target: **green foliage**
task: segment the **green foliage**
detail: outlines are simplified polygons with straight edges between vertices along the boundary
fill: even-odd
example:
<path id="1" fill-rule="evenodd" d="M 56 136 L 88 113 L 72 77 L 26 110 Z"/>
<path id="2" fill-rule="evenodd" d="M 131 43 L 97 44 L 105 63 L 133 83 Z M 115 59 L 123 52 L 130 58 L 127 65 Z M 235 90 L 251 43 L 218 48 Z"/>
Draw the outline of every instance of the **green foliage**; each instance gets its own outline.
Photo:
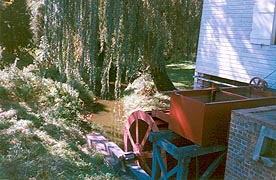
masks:
<path id="1" fill-rule="evenodd" d="M 143 1 L 139 0 L 115 0 L 111 1 L 103 0 L 87 0 L 73 1 L 55 0 L 55 1 L 45 0 L 45 34 L 43 45 L 45 51 L 44 55 L 45 61 L 49 61 L 49 64 L 53 64 L 58 68 L 60 73 L 67 77 L 68 83 L 73 79 L 80 79 L 93 88 L 94 93 L 98 93 L 97 89 L 101 89 L 101 95 L 105 97 L 115 94 L 115 97 L 120 97 L 121 83 L 125 81 L 128 82 L 136 78 L 140 69 L 145 69 L 148 65 L 153 73 L 166 73 L 165 68 L 165 60 L 170 61 L 177 61 L 189 58 L 195 56 L 198 38 L 202 4 L 202 0 L 147 0 Z M 114 92 L 110 92 L 110 82 L 114 82 Z"/>
<path id="2" fill-rule="evenodd" d="M 4 67 L 14 63 L 17 67 L 22 68 L 32 63 L 33 59 L 32 55 L 30 54 L 30 50 L 33 46 L 32 37 L 33 37 L 33 33 L 30 27 L 30 19 L 31 17 L 29 8 L 27 4 L 26 0 L 16 0 L 12 1 L 4 0 L 0 2 L 0 47 L 2 50 L 0 60 L 0 69 L 3 69 Z"/>
<path id="3" fill-rule="evenodd" d="M 32 72 L 36 72 L 35 66 L 30 66 L 21 70 L 15 67 L 7 68 L 1 71 L 0 82 L 0 91 L 1 95 L 0 100 L 0 166 L 0 179 L 85 179 L 118 179 L 118 175 L 106 166 L 102 156 L 95 152 L 87 149 L 84 135 L 95 127 L 83 121 L 82 104 L 78 91 L 71 86 L 66 84 L 41 77 Z"/>
<path id="4" fill-rule="evenodd" d="M 2 69 L 6 66 L 8 66 L 13 63 L 14 63 L 15 59 L 16 59 L 16 55 L 13 53 L 6 51 L 2 51 L 1 55 L 3 56 L 1 57 L 0 58 L 0 69 Z"/>
<path id="5" fill-rule="evenodd" d="M 8 52 L 12 52 L 17 51 L 21 48 L 25 48 L 31 45 L 32 35 L 33 35 L 31 30 L 30 29 L 30 13 L 27 4 L 26 0 L 16 0 L 12 1 L 6 0 L 4 0 L 0 2 L 0 28 L 0 46 L 5 47 Z"/>
<path id="6" fill-rule="evenodd" d="M 169 99 L 170 99 L 169 95 L 158 93 L 152 79 L 149 74 L 142 74 L 140 77 L 133 81 L 133 83 L 129 84 L 124 93 L 127 95 L 123 97 L 125 115 L 127 117 L 133 112 L 137 110 L 151 111 L 153 109 L 168 109 L 169 107 Z"/>
<path id="7" fill-rule="evenodd" d="M 44 112 L 45 110 L 44 108 L 50 107 L 49 111 L 55 113 L 50 113 L 55 117 L 59 117 L 71 119 L 77 118 L 82 108 L 81 102 L 78 92 L 69 85 L 65 84 L 49 79 L 41 78 L 30 72 L 29 72 L 27 68 L 23 69 L 23 72 L 15 67 L 10 67 L 2 71 L 2 75 L 3 75 L 1 79 L 2 83 L 7 89 L 9 93 L 8 97 L 15 102 L 24 102 L 26 103 L 37 112 L 41 111 L 42 107 Z M 65 117 L 66 114 L 69 117 Z"/>

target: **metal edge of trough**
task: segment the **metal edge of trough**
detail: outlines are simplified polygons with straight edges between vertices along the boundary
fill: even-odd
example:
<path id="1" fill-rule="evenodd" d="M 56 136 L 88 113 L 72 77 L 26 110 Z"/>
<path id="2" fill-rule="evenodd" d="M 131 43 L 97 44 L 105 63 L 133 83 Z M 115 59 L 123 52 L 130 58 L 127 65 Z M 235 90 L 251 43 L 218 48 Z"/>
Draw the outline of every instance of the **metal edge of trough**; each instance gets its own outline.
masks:
<path id="1" fill-rule="evenodd" d="M 113 142 L 109 142 L 102 134 L 98 133 L 91 133 L 86 135 L 86 137 L 87 143 L 89 148 L 92 148 L 98 152 L 104 155 L 104 158 L 108 165 L 112 167 L 115 171 L 116 170 L 120 171 L 120 177 L 127 180 L 134 179 L 142 180 L 146 180 L 150 179 L 150 177 L 140 166 L 133 162 L 127 162 L 125 163 L 122 159 L 122 157 L 126 154 L 117 144 Z"/>

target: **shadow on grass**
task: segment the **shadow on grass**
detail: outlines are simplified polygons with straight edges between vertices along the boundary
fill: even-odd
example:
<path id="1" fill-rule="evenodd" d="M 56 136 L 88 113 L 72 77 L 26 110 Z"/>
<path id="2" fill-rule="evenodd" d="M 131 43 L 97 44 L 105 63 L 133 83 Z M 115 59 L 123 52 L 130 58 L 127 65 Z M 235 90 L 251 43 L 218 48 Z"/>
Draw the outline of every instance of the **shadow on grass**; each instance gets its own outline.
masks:
<path id="1" fill-rule="evenodd" d="M 166 69 L 169 76 L 172 81 L 176 87 L 176 88 L 181 89 L 189 89 L 193 88 L 193 83 L 194 67 L 194 63 L 192 62 L 184 62 L 180 64 L 173 64 L 167 65 Z"/>
<path id="2" fill-rule="evenodd" d="M 30 178 L 43 179 L 75 179 L 82 178 L 79 176 L 89 176 L 93 173 L 98 174 L 105 172 L 98 172 L 102 168 L 103 170 L 104 163 L 103 159 L 99 155 L 98 157 L 94 156 L 93 157 L 82 152 L 74 143 L 70 143 L 67 149 L 61 149 L 55 150 L 61 152 L 54 152 L 49 150 L 49 147 L 41 141 L 37 140 L 38 137 L 32 136 L 25 136 L 24 134 L 16 133 L 11 137 L 9 136 L 1 136 L 1 148 L 4 143 L 8 143 L 12 137 L 14 143 L 16 140 L 18 144 L 13 144 L 9 149 L 8 154 L 4 154 L 1 152 L 3 158 L 0 164 L 1 169 L 0 178 L 17 179 L 26 179 Z M 80 162 L 84 160 L 84 163 Z"/>
<path id="3" fill-rule="evenodd" d="M 7 111 L 12 109 L 17 111 L 16 112 L 17 119 L 26 119 L 31 120 L 36 128 L 39 128 L 44 122 L 44 120 L 43 119 L 39 119 L 28 111 L 25 107 L 23 107 L 18 103 L 14 102 L 10 100 L 2 99 L 0 97 L 0 107 L 2 110 L 3 111 Z"/>
<path id="4" fill-rule="evenodd" d="M 110 174 L 116 174 L 106 167 L 103 159 L 100 155 L 86 154 L 81 148 L 86 143 L 81 133 L 57 124 L 45 122 L 45 119 L 39 119 L 31 114 L 29 114 L 27 110 L 16 103 L 5 100 L 4 101 L 0 100 L 0 105 L 2 110 L 16 109 L 18 113 L 16 118 L 13 120 L 7 118 L 1 119 L 0 124 L 1 129 L 0 144 L 0 170 L 1 168 L 0 179 L 26 179 L 30 178 L 43 179 L 85 179 L 85 177 L 95 177 L 102 178 L 106 176 L 105 173 Z M 32 122 L 30 127 L 21 127 L 16 122 L 25 121 Z M 35 131 L 40 131 L 46 134 L 48 136 L 34 134 Z M 54 139 L 54 141 L 49 139 Z"/>
<path id="5" fill-rule="evenodd" d="M 79 100 L 66 93 L 48 97 L 46 93 L 41 93 L 41 86 L 36 87 L 36 82 L 27 87 L 26 96 L 20 90 L 24 88 L 26 81 L 15 82 L 13 90 L 8 89 L 8 83 L 6 87 L 0 84 L 0 175 L 0 179 L 94 179 L 113 179 L 108 176 L 114 177 L 117 174 L 105 165 L 103 157 L 94 152 L 84 150 L 86 142 L 84 136 L 85 132 L 89 132 L 91 128 L 90 124 L 83 121 L 79 115 L 81 115 L 82 108 Z M 92 112 L 108 111 L 104 104 L 93 103 L 89 94 L 81 94 L 86 103 Z M 6 114 L 11 110 L 16 111 L 11 116 Z M 55 98 L 59 98 L 60 105 L 54 102 Z M 83 90 L 78 92 L 86 93 Z"/>
<path id="6" fill-rule="evenodd" d="M 43 179 L 84 179 L 84 177 L 94 177 L 106 176 L 103 174 L 113 172 L 105 166 L 103 157 L 96 154 L 85 154 L 75 142 L 74 139 L 69 139 L 63 145 L 64 139 L 61 139 L 55 146 L 50 146 L 37 136 L 35 135 L 29 136 L 23 133 L 17 132 L 15 134 L 0 136 L 1 144 L 0 152 L 1 156 L 0 169 L 1 167 L 0 178 L 3 179 L 26 179 L 30 178 Z"/>

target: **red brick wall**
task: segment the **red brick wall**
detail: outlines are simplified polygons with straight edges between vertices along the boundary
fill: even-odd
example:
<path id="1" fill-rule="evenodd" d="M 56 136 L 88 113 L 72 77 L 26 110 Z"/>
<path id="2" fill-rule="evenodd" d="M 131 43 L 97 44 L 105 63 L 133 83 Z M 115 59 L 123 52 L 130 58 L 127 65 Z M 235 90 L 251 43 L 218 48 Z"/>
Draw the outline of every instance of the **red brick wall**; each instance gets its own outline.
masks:
<path id="1" fill-rule="evenodd" d="M 269 179 L 276 180 L 276 165 L 270 167 L 264 166 L 263 162 L 253 160 L 253 155 L 259 135 L 262 124 L 270 128 L 276 129 L 276 118 L 273 124 L 271 120 L 268 121 L 263 118 L 257 117 L 259 116 L 254 117 L 254 112 L 261 110 L 263 111 L 266 107 L 251 109 L 232 111 L 232 117 L 230 127 L 228 146 L 227 158 L 225 174 L 225 180 L 246 179 Z"/>

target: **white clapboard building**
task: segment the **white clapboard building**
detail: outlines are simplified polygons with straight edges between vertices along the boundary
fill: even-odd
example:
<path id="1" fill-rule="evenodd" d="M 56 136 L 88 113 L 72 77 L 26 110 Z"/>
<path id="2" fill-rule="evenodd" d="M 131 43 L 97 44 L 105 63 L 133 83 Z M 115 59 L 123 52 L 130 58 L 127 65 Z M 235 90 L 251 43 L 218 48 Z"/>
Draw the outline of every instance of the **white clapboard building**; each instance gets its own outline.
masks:
<path id="1" fill-rule="evenodd" d="M 275 38 L 276 26 L 276 0 L 204 0 L 199 39 L 197 54 L 195 73 L 195 88 L 205 86 L 211 83 L 217 83 L 231 85 L 245 85 L 249 83 L 252 78 L 257 77 L 266 81 L 269 88 L 276 89 L 276 42 Z"/>

